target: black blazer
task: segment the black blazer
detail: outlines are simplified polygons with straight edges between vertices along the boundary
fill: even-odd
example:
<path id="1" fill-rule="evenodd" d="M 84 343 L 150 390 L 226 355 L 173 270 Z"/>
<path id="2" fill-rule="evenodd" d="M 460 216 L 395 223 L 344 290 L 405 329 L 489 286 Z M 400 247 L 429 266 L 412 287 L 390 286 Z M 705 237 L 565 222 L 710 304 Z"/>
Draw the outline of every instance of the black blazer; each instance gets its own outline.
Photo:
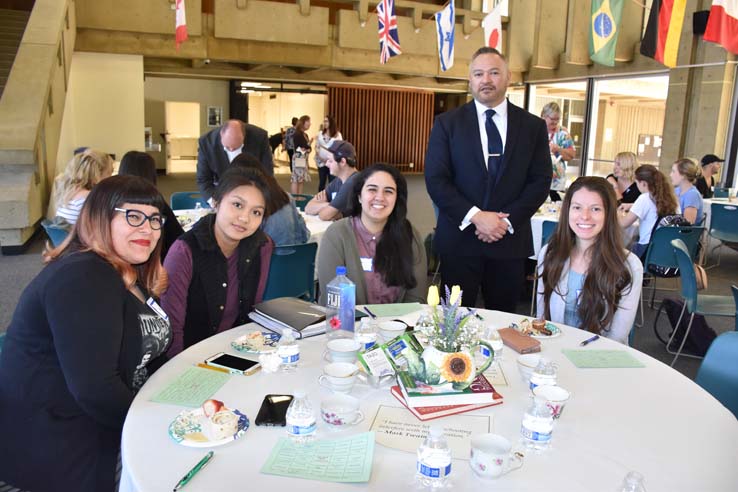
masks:
<path id="1" fill-rule="evenodd" d="M 524 258 L 533 254 L 530 218 L 548 196 L 551 179 L 551 163 L 546 126 L 543 120 L 508 102 L 507 133 L 503 161 L 495 183 L 490 183 L 482 149 L 474 100 L 464 105 L 438 116 L 432 129 L 426 153 L 425 172 L 427 190 L 440 211 L 433 245 L 439 253 L 466 256 L 483 256 L 491 258 Z M 471 225 L 461 232 L 459 226 L 472 205 L 482 210 L 508 213 L 515 232 L 494 243 L 484 243 L 475 237 L 475 226 Z"/>
<path id="2" fill-rule="evenodd" d="M 230 165 L 227 154 L 222 146 L 219 127 L 200 137 L 198 144 L 198 155 L 196 180 L 201 194 L 207 199 L 212 197 L 214 188 L 220 177 Z M 245 135 L 243 151 L 252 155 L 260 161 L 266 174 L 273 175 L 273 162 L 272 153 L 267 132 L 259 127 L 249 124 L 245 124 Z"/>

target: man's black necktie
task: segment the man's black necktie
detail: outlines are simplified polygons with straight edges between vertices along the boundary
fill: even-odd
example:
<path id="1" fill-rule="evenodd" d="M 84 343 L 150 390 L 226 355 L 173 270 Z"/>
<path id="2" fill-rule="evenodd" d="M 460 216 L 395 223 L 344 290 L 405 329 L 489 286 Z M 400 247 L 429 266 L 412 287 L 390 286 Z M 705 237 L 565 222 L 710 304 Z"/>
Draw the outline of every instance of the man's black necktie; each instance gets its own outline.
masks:
<path id="1" fill-rule="evenodd" d="M 501 136 L 493 120 L 493 116 L 497 113 L 492 108 L 485 111 L 486 119 L 485 126 L 487 137 L 489 155 L 487 164 L 488 174 L 492 184 L 494 185 L 501 164 L 503 153 L 503 146 Z"/>

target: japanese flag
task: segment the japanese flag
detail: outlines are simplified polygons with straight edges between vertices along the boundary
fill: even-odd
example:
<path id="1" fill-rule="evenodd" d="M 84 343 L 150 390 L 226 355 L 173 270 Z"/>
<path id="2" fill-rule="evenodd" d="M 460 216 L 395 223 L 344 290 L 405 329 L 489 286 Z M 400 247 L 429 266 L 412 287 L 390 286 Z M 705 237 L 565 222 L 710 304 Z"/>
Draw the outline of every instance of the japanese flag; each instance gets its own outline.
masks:
<path id="1" fill-rule="evenodd" d="M 185 4 L 184 0 L 176 0 L 176 5 L 175 16 L 176 20 L 175 29 L 175 40 L 177 51 L 181 43 L 188 39 L 188 35 L 187 31 L 185 11 Z"/>
<path id="2" fill-rule="evenodd" d="M 484 29 L 486 46 L 493 48 L 501 52 L 502 40 L 502 30 L 500 8 L 499 3 L 484 19 L 482 23 Z"/>

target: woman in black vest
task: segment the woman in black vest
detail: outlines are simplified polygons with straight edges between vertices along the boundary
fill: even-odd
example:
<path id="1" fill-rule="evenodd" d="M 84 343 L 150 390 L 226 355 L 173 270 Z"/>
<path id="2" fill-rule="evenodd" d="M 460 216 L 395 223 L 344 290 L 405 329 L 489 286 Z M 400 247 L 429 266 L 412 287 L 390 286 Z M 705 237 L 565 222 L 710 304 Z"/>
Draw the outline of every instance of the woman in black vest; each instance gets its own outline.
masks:
<path id="1" fill-rule="evenodd" d="M 268 187 L 261 173 L 251 169 L 232 167 L 223 174 L 214 192 L 215 213 L 204 217 L 174 243 L 166 257 L 164 266 L 169 276 L 169 286 L 161 299 L 162 307 L 169 316 L 172 327 L 173 339 L 168 353 L 170 357 L 214 334 L 248 322 L 248 314 L 255 303 L 261 302 L 268 274 L 273 242 L 260 228 L 261 223 L 272 211 L 268 210 L 269 196 Z"/>

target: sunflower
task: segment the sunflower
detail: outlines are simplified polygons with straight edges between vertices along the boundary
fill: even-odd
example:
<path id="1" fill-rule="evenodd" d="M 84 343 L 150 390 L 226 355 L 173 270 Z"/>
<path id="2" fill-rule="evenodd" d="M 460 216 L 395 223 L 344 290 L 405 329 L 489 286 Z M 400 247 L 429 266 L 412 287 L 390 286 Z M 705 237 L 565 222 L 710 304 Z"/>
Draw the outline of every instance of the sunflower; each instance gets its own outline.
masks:
<path id="1" fill-rule="evenodd" d="M 448 354 L 444 357 L 441 369 L 441 375 L 447 382 L 465 382 L 470 376 L 472 372 L 472 360 L 466 353 L 460 352 Z"/>

